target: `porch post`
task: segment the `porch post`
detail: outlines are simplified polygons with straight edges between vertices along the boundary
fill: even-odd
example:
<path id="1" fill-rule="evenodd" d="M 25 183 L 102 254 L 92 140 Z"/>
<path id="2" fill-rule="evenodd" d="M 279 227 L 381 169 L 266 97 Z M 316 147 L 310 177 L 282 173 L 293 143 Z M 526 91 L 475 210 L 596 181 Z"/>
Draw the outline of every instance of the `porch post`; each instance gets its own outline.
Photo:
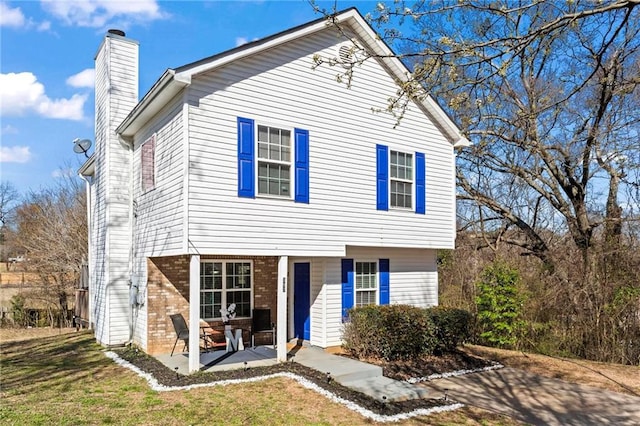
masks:
<path id="1" fill-rule="evenodd" d="M 279 362 L 287 362 L 287 315 L 288 301 L 287 294 L 288 282 L 287 278 L 288 274 L 288 256 L 279 256 L 278 267 L 277 296 L 277 342 L 277 358 Z"/>
<path id="2" fill-rule="evenodd" d="M 200 317 L 199 313 L 200 309 L 200 255 L 191 255 L 190 259 L 189 278 L 189 344 L 188 348 L 189 354 L 189 373 L 199 371 L 200 365 L 200 337 L 199 335 L 200 329 L 199 325 Z"/>

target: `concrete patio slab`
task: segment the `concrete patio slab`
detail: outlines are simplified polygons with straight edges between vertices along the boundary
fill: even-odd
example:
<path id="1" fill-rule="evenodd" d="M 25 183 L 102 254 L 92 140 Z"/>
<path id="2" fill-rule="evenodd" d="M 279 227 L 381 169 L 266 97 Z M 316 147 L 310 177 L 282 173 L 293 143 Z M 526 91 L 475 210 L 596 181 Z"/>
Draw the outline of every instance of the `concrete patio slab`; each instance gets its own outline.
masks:
<path id="1" fill-rule="evenodd" d="M 333 379 L 340 383 L 373 377 L 382 376 L 383 371 L 381 367 L 337 355 L 330 354 L 318 347 L 306 347 L 297 351 L 293 357 L 293 361 L 325 373 L 329 373 Z"/>
<path id="2" fill-rule="evenodd" d="M 431 397 L 429 390 L 409 383 L 397 381 L 383 376 L 383 371 L 381 367 L 373 365 L 349 358 L 329 353 L 320 348 L 314 347 L 308 347 L 297 351 L 293 357 L 294 361 L 306 366 L 328 374 L 339 383 L 374 398 L 379 401 L 396 401 Z"/>
<path id="3" fill-rule="evenodd" d="M 210 372 L 237 369 L 248 367 L 248 368 L 273 365 L 277 364 L 276 351 L 272 348 L 264 346 L 260 346 L 253 348 L 246 348 L 245 350 L 227 353 L 223 350 L 200 353 L 200 371 Z M 180 353 L 176 352 L 172 357 L 170 354 L 160 354 L 155 357 L 170 369 L 176 371 L 180 374 L 189 374 L 188 363 L 188 353 Z"/>

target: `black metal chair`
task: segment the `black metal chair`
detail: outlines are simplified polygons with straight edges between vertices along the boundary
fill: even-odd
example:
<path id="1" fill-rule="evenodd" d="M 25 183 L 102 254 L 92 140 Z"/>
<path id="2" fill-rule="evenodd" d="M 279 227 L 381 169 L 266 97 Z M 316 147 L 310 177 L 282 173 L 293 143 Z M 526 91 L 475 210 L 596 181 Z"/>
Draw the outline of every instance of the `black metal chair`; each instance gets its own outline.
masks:
<path id="1" fill-rule="evenodd" d="M 182 314 L 175 314 L 170 316 L 177 337 L 170 355 L 171 357 L 175 350 L 178 341 L 181 340 L 184 342 L 184 346 L 183 351 L 188 347 L 189 339 L 189 329 L 185 320 Z M 204 348 L 208 353 L 208 348 L 209 344 L 213 343 L 207 335 L 204 332 L 200 334 L 200 338 L 204 341 Z"/>
<path id="2" fill-rule="evenodd" d="M 271 333 L 272 337 L 272 344 L 275 349 L 276 345 L 276 332 L 275 323 L 271 321 L 271 309 L 254 309 L 252 315 L 251 339 L 252 343 L 252 347 L 255 347 L 255 335 L 267 334 Z"/>

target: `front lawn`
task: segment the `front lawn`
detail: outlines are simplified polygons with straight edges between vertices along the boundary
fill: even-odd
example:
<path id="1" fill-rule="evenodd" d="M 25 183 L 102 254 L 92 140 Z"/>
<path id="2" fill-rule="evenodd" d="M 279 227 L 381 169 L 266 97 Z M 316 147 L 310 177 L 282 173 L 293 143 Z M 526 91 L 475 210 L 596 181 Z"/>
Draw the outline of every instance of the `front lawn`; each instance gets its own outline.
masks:
<path id="1" fill-rule="evenodd" d="M 161 424 L 165 425 L 202 424 L 370 424 L 373 423 L 344 406 L 333 402 L 287 378 L 276 378 L 258 382 L 166 392 L 152 391 L 145 380 L 129 370 L 121 367 L 105 356 L 102 348 L 95 344 L 91 332 L 63 333 L 46 328 L 43 333 L 55 335 L 40 338 L 37 331 L 0 332 L 1 403 L 0 410 L 0 423 L 10 425 L 57 424 L 79 425 L 86 424 Z M 516 425 L 521 424 L 508 418 L 474 408 L 464 408 L 455 411 L 410 419 L 399 424 L 502 425 Z M 23 340 L 15 340 L 16 335 Z"/>

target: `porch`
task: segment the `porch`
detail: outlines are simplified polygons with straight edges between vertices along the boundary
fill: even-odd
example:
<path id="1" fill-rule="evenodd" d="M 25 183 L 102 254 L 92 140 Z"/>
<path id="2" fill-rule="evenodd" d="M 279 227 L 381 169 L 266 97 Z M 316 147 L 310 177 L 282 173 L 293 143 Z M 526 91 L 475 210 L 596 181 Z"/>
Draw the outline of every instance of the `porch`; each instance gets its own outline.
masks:
<path id="1" fill-rule="evenodd" d="M 206 352 L 201 352 L 199 358 L 199 367 L 198 371 L 209 372 L 266 366 L 274 365 L 278 363 L 276 350 L 268 346 L 257 346 L 255 347 L 247 347 L 243 350 L 228 352 L 224 350 L 218 350 Z M 175 352 L 172 357 L 169 353 L 158 354 L 154 357 L 170 369 L 180 374 L 185 375 L 190 374 L 189 361 L 189 352 Z"/>
<path id="2" fill-rule="evenodd" d="M 177 359 L 187 359 L 189 364 L 186 372 L 200 371 L 206 368 L 219 368 L 228 369 L 230 364 L 237 363 L 244 367 L 244 362 L 262 364 L 267 359 L 285 361 L 287 357 L 286 340 L 289 334 L 288 297 L 288 257 L 260 256 L 218 256 L 183 255 L 170 257 L 148 258 L 148 279 L 146 339 L 146 352 L 159 358 L 172 369 L 181 371 L 182 365 Z M 265 344 L 264 333 L 254 333 L 266 329 L 258 324 L 264 322 L 267 326 L 274 325 L 278 332 L 268 334 L 269 339 L 277 338 L 277 348 L 266 353 L 254 348 L 229 355 L 224 359 L 220 359 L 226 351 L 214 351 L 197 356 L 203 325 L 218 332 L 223 330 L 223 323 L 220 317 L 220 309 L 234 302 L 237 317 L 230 321 L 230 327 L 241 331 L 245 346 Z M 176 354 L 172 357 L 165 357 L 176 342 L 176 330 L 169 317 L 175 314 L 182 314 L 187 324 L 188 339 L 181 339 L 188 343 L 187 354 Z M 263 321 L 257 321 L 257 311 L 268 311 Z M 306 319 L 310 315 L 306 307 Z M 199 324 L 195 328 L 189 324 Z M 193 353 L 190 360 L 188 352 Z"/>

